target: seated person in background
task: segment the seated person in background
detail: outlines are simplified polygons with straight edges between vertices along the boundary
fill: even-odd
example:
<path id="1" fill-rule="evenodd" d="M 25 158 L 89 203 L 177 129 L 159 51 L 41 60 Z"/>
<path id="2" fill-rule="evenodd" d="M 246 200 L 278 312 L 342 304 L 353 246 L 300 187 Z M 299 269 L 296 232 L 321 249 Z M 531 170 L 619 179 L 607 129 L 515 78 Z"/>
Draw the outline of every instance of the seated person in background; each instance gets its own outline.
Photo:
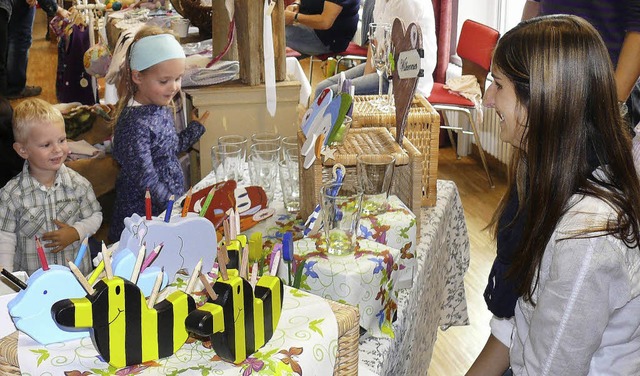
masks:
<path id="1" fill-rule="evenodd" d="M 62 114 L 50 104 L 37 98 L 28 99 L 16 106 L 13 119 L 14 149 L 26 161 L 21 172 L 7 183 L 0 191 L 0 264 L 9 270 L 25 271 L 30 275 L 42 266 L 36 251 L 36 237 L 42 240 L 45 251 L 45 256 L 49 264 L 67 265 L 67 260 L 74 260 L 80 245 L 80 240 L 92 235 L 99 229 L 102 221 L 101 207 L 96 198 L 91 185 L 85 178 L 63 164 L 70 152 L 66 137 L 64 120 Z M 86 275 L 92 270 L 88 251 L 78 267 Z"/>
<path id="2" fill-rule="evenodd" d="M 345 50 L 356 32 L 359 18 L 358 13 L 360 6 L 360 0 L 300 0 L 286 7 L 285 12 L 285 25 L 286 46 L 291 48 L 305 55 L 319 55 L 333 52 L 338 53 Z"/>
<path id="3" fill-rule="evenodd" d="M 0 170 L 0 186 L 4 186 L 12 178 L 22 171 L 24 161 L 16 152 L 13 147 L 14 140 L 12 128 L 12 124 L 13 110 L 9 101 L 3 97 L 0 97 L 0 159 L 2 162 L 3 166 Z"/>
<path id="4" fill-rule="evenodd" d="M 613 67 L 604 43 L 592 25 L 577 16 L 559 15 L 536 18 L 520 23 L 501 38 L 494 51 L 491 72 L 494 80 L 484 95 L 484 105 L 495 109 L 501 120 L 500 140 L 512 144 L 514 152 L 509 170 L 510 189 L 506 193 L 492 220 L 496 236 L 508 241 L 506 253 L 500 255 L 508 262 L 507 271 L 490 276 L 490 284 L 485 296 L 491 307 L 502 306 L 495 316 L 514 317 L 510 320 L 492 320 L 492 334 L 467 375 L 637 375 L 640 368 L 640 230 L 640 183 L 634 167 L 630 136 L 618 109 Z M 501 288 L 493 288 L 494 283 L 513 283 L 517 301 L 501 294 Z"/>
<path id="5" fill-rule="evenodd" d="M 424 56 L 421 63 L 425 75 L 418 80 L 416 93 L 429 97 L 433 84 L 433 74 L 437 61 L 437 44 L 435 32 L 435 21 L 433 7 L 431 1 L 417 0 L 375 0 L 375 6 L 373 10 L 373 22 L 393 24 L 395 18 L 401 19 L 406 27 L 413 22 L 420 26 L 422 33 Z M 355 90 L 355 95 L 374 95 L 379 93 L 379 78 L 371 62 L 371 50 L 369 49 L 367 60 L 365 64 L 360 64 L 344 72 L 347 79 L 351 79 Z M 315 94 L 316 98 L 325 88 L 330 87 L 335 94 L 337 90 L 338 74 L 320 82 L 316 87 Z M 383 92 L 388 91 L 388 81 L 384 73 Z"/>

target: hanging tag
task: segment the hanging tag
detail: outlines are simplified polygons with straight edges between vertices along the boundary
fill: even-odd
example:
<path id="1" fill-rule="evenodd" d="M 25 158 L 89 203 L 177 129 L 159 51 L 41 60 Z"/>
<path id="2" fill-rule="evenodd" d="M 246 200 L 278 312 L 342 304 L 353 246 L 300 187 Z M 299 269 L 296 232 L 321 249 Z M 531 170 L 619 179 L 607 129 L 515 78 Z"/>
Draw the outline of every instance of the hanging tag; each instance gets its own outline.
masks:
<path id="1" fill-rule="evenodd" d="M 272 14 L 274 7 L 275 9 L 276 1 L 270 1 L 268 6 L 265 12 L 265 15 L 269 16 Z"/>

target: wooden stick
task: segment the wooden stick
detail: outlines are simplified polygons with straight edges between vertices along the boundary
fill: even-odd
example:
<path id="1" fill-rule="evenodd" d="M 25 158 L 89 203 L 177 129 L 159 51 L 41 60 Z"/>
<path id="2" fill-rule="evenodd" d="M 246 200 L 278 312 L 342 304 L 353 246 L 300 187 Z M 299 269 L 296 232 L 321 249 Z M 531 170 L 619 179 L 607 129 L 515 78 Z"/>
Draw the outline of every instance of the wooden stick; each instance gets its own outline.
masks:
<path id="1" fill-rule="evenodd" d="M 191 294 L 193 291 L 197 279 L 202 267 L 202 259 L 200 259 L 198 263 L 196 265 L 189 280 L 187 287 L 185 291 L 187 294 Z"/>
<path id="2" fill-rule="evenodd" d="M 102 245 L 102 252 L 104 264 L 105 271 L 107 279 L 112 279 L 113 277 L 113 272 L 111 260 L 111 251 L 108 250 L 103 240 Z"/>
<path id="3" fill-rule="evenodd" d="M 205 276 L 201 273 L 199 273 L 199 278 L 201 282 L 204 286 L 207 293 L 213 302 L 214 301 L 218 298 L 218 297 L 211 285 Z"/>
<path id="4" fill-rule="evenodd" d="M 241 259 L 241 263 L 239 273 L 242 278 L 248 279 L 248 253 L 249 253 L 247 244 L 242 250 Z"/>
<path id="5" fill-rule="evenodd" d="M 224 238 L 226 243 L 229 244 L 232 238 L 231 237 L 230 227 L 229 220 L 229 216 L 227 216 L 227 217 L 223 222 L 223 226 Z"/>
<path id="6" fill-rule="evenodd" d="M 134 284 L 136 284 L 139 276 L 142 264 L 143 261 L 146 253 L 146 246 L 144 245 L 143 244 L 139 250 L 133 270 L 130 281 Z"/>
<path id="7" fill-rule="evenodd" d="M 227 259 L 228 261 L 228 253 L 226 247 L 227 246 L 223 244 L 219 249 L 218 259 L 219 263 L 219 268 L 220 274 L 223 280 L 226 281 L 228 280 L 228 275 L 226 267 Z"/>
<path id="8" fill-rule="evenodd" d="M 89 283 L 85 277 L 78 268 L 72 261 L 68 260 L 67 260 L 69 267 L 71 271 L 77 279 L 78 281 L 88 294 L 90 295 L 94 294 L 95 290 L 93 288 Z"/>
<path id="9" fill-rule="evenodd" d="M 252 267 L 251 274 L 250 282 L 254 290 L 257 283 L 258 267 L 258 263 L 256 262 L 254 262 Z"/>
<path id="10" fill-rule="evenodd" d="M 150 297 L 148 298 L 147 305 L 149 309 L 153 308 L 156 302 L 159 291 L 161 287 L 164 274 L 164 268 L 162 268 L 160 272 L 159 272 L 157 276 Z"/>

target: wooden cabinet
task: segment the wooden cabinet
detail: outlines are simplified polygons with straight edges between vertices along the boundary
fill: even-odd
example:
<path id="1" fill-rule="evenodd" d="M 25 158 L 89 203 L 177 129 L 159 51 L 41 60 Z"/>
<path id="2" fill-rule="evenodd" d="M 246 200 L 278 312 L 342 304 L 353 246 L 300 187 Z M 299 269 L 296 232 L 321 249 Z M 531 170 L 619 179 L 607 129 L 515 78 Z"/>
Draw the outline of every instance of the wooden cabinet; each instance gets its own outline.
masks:
<path id="1" fill-rule="evenodd" d="M 205 124 L 206 132 L 201 138 L 197 147 L 199 152 L 200 177 L 206 176 L 211 170 L 212 163 L 210 155 L 210 150 L 212 146 L 217 144 L 218 137 L 230 134 L 240 134 L 249 138 L 254 133 L 264 131 L 274 131 L 280 133 L 283 137 L 296 135 L 297 130 L 300 92 L 300 81 L 282 81 L 276 83 L 277 105 L 275 116 L 271 117 L 267 111 L 266 104 L 265 85 L 248 86 L 237 81 L 227 83 L 207 87 L 184 89 L 191 104 L 201 114 L 205 111 L 209 111 L 210 115 Z M 195 173 L 192 167 L 192 175 Z"/>

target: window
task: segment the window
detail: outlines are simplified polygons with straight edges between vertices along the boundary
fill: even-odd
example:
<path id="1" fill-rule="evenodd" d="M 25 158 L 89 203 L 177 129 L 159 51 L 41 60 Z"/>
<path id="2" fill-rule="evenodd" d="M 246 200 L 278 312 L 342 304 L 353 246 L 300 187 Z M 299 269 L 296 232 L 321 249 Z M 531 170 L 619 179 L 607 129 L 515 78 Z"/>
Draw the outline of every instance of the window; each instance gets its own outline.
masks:
<path id="1" fill-rule="evenodd" d="M 514 26 L 520 21 L 524 5 L 527 0 L 457 0 L 457 34 L 458 36 L 463 22 L 467 19 L 471 19 L 490 26 L 498 30 L 503 34 Z"/>

